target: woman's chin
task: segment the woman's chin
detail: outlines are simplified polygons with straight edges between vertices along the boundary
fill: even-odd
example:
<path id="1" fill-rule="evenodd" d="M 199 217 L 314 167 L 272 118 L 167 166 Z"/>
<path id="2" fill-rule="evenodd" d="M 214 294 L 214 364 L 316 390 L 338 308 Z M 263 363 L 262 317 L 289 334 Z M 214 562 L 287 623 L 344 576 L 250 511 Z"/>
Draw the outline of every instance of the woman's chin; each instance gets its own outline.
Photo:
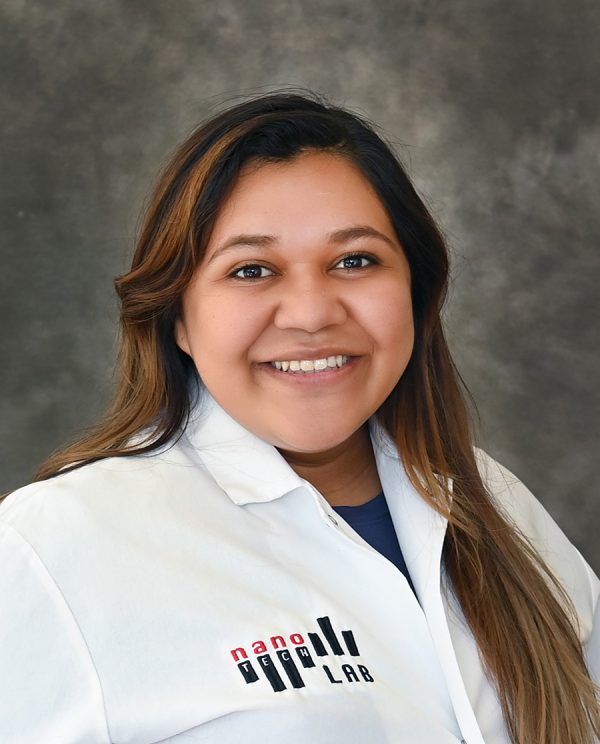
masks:
<path id="1" fill-rule="evenodd" d="M 368 429 L 365 425 L 354 430 L 344 430 L 324 432 L 312 431 L 306 432 L 303 437 L 297 432 L 292 436 L 287 437 L 274 443 L 277 448 L 288 461 L 309 459 L 313 456 L 318 457 L 330 453 L 331 455 L 340 454 L 340 450 L 344 450 L 348 447 L 357 444 L 358 440 L 369 441 Z"/>

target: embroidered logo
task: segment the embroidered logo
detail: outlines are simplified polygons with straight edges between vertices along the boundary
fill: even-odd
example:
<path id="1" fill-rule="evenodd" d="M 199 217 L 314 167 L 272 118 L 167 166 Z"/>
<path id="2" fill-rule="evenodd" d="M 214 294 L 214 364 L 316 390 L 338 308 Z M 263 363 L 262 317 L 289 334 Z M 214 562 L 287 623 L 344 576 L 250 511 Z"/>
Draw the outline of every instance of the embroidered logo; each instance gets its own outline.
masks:
<path id="1" fill-rule="evenodd" d="M 265 641 L 258 640 L 250 644 L 257 664 L 252 663 L 245 648 L 240 646 L 231 650 L 231 654 L 246 683 L 250 684 L 259 680 L 258 669 L 266 678 L 275 692 L 285 691 L 287 687 L 280 671 L 280 667 L 293 688 L 302 688 L 306 686 L 292 652 L 293 650 L 302 669 L 313 669 L 322 671 L 331 684 L 362 682 L 369 683 L 375 681 L 367 667 L 353 660 L 353 663 L 341 663 L 339 672 L 332 671 L 331 662 L 322 665 L 319 660 L 332 654 L 336 657 L 350 656 L 355 658 L 361 656 L 352 630 L 341 630 L 341 643 L 328 616 L 316 618 L 323 637 L 317 632 L 310 631 L 306 633 L 311 649 L 301 633 L 293 633 L 286 638 L 282 635 L 270 636 L 268 643 L 276 655 L 269 654 L 269 647 Z"/>

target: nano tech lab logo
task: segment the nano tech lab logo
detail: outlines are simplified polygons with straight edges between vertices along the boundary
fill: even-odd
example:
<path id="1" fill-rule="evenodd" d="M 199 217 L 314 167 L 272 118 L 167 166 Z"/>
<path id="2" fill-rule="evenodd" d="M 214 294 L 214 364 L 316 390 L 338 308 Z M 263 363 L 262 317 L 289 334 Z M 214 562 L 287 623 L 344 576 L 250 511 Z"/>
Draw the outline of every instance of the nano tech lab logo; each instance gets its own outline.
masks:
<path id="1" fill-rule="evenodd" d="M 302 688 L 306 686 L 292 652 L 294 652 L 302 669 L 320 669 L 332 684 L 363 682 L 372 683 L 374 680 L 367 667 L 354 661 L 350 663 L 341 663 L 339 672 L 332 671 L 331 662 L 322 665 L 320 660 L 330 654 L 319 632 L 306 632 L 311 649 L 301 633 L 293 633 L 287 637 L 280 635 L 269 637 L 268 642 L 259 639 L 251 644 L 251 654 L 255 655 L 255 665 L 249 658 L 249 654 L 244 647 L 233 648 L 230 652 L 246 683 L 250 684 L 260 680 L 257 672 L 262 672 L 275 692 L 285 691 L 287 688 L 278 665 L 293 688 Z M 320 630 L 332 654 L 336 657 L 343 657 L 347 654 L 351 657 L 359 657 L 360 655 L 352 630 L 341 630 L 342 645 L 328 616 L 317 618 Z M 275 654 L 271 655 L 267 642 Z"/>

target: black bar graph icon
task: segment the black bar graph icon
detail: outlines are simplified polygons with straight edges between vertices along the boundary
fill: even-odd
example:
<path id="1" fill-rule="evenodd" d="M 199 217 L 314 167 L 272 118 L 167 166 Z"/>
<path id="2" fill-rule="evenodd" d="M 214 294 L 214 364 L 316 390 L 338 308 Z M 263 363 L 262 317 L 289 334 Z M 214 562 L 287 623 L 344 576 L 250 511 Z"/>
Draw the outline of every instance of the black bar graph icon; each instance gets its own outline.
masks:
<path id="1" fill-rule="evenodd" d="M 326 639 L 335 655 L 344 655 L 344 651 L 340 644 L 332 625 L 328 616 L 322 617 L 316 619 Z"/>
<path id="2" fill-rule="evenodd" d="M 327 655 L 327 651 L 320 637 L 317 633 L 308 632 L 309 641 L 310 640 L 316 654 L 321 657 Z"/>
<path id="3" fill-rule="evenodd" d="M 276 692 L 282 691 L 286 689 L 286 687 L 269 654 L 264 654 L 257 657 L 257 659 L 273 689 Z"/>
<path id="4" fill-rule="evenodd" d="M 291 683 L 294 688 L 299 688 L 306 687 L 295 664 L 288 649 L 283 649 L 276 652 L 279 659 Z"/>
<path id="5" fill-rule="evenodd" d="M 301 646 L 296 648 L 296 652 L 301 663 L 304 668 L 315 668 L 315 663 L 311 656 L 309 651 L 306 646 Z"/>
<path id="6" fill-rule="evenodd" d="M 259 678 L 250 661 L 246 660 L 238 664 L 238 667 L 243 676 L 245 681 L 249 684 L 257 681 Z"/>
<path id="7" fill-rule="evenodd" d="M 342 636 L 347 648 L 351 656 L 360 656 L 352 630 L 342 630 Z"/>

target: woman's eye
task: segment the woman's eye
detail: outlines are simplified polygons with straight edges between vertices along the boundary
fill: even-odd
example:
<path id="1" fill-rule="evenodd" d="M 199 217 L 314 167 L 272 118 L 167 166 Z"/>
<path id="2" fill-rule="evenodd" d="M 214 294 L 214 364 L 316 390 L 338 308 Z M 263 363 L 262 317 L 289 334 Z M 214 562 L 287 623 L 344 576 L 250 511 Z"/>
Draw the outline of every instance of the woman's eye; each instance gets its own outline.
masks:
<path id="1" fill-rule="evenodd" d="M 261 279 L 270 276 L 274 273 L 265 266 L 252 264 L 241 267 L 233 272 L 230 276 L 241 279 Z"/>
<path id="2" fill-rule="evenodd" d="M 354 254 L 343 257 L 336 265 L 336 268 L 349 269 L 349 270 L 366 268 L 374 263 L 374 259 L 366 254 Z"/>

